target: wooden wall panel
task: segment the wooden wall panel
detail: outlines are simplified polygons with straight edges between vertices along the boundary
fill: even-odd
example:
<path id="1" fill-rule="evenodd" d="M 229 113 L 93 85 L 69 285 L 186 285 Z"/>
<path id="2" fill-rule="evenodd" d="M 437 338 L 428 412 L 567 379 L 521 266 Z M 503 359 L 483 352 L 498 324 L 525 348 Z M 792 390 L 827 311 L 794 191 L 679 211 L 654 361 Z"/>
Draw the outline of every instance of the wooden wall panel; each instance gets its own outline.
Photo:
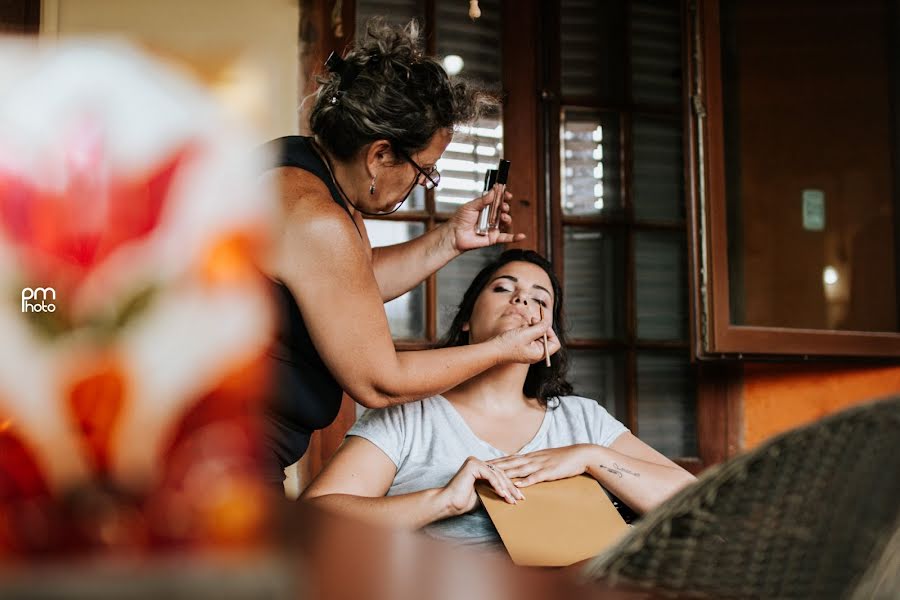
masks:
<path id="1" fill-rule="evenodd" d="M 900 366 L 858 366 L 823 364 L 816 365 L 790 364 L 751 364 L 744 365 L 742 449 L 749 449 L 774 435 L 868 400 L 900 393 Z"/>

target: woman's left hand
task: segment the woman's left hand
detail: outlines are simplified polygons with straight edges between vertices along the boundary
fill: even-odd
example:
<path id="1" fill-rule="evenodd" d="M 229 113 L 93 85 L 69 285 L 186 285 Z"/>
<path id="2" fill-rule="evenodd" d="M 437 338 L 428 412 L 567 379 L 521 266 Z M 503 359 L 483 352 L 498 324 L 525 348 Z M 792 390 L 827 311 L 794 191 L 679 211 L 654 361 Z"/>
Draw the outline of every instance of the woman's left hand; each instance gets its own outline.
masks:
<path id="1" fill-rule="evenodd" d="M 571 446 L 541 450 L 522 455 L 509 456 L 489 461 L 493 466 L 501 469 L 519 487 L 526 487 L 540 482 L 562 479 L 582 474 L 586 471 L 592 446 L 591 444 L 578 444 Z"/>
<path id="2" fill-rule="evenodd" d="M 494 195 L 491 191 L 482 196 L 461 206 L 446 223 L 448 238 L 454 250 L 461 252 L 484 247 L 499 243 L 508 243 L 515 242 L 525 239 L 525 234 L 521 233 L 514 234 L 502 232 L 498 229 L 492 229 L 485 235 L 478 235 L 475 230 L 482 208 L 489 205 Z M 512 194 L 506 191 L 501 208 L 500 221 L 501 227 L 508 227 L 512 221 L 509 211 Z"/>

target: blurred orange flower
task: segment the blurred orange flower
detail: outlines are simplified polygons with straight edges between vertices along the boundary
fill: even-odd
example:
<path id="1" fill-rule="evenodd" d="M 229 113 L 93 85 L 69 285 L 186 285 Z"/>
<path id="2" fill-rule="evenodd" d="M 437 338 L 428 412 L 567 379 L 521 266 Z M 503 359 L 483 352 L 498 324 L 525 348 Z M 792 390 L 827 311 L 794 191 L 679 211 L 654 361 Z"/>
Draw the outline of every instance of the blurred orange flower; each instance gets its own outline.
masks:
<path id="1" fill-rule="evenodd" d="M 0 44 L 0 237 L 0 443 L 0 560 L 94 549 L 143 552 L 151 548 L 253 543 L 265 518 L 265 491 L 257 474 L 258 442 L 254 413 L 267 381 L 260 359 L 269 343 L 273 319 L 265 285 L 254 265 L 268 238 L 275 203 L 257 181 L 265 160 L 251 152 L 247 134 L 227 120 L 202 91 L 122 44 L 64 44 L 50 49 Z"/>

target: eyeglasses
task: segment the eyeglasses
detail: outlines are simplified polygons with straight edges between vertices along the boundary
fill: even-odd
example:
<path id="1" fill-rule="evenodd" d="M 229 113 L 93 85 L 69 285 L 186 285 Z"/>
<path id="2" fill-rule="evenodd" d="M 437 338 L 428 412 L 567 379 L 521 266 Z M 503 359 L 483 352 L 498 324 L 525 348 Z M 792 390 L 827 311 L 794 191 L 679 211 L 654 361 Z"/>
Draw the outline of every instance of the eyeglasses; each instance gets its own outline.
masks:
<path id="1" fill-rule="evenodd" d="M 417 182 L 428 190 L 431 190 L 437 187 L 441 179 L 441 175 L 434 165 L 427 171 L 421 167 L 408 155 L 404 154 L 404 158 L 412 165 L 425 180 L 423 181 L 417 177 Z"/>

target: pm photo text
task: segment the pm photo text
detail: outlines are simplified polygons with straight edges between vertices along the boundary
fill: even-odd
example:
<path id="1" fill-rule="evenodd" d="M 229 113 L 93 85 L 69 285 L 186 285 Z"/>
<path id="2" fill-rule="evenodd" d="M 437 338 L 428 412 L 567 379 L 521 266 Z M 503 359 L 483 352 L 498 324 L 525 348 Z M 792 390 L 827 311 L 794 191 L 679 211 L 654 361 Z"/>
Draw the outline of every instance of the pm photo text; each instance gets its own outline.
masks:
<path id="1" fill-rule="evenodd" d="M 21 295 L 21 309 L 23 313 L 32 312 L 55 312 L 56 293 L 54 288 L 50 287 L 40 287 L 36 288 L 23 288 Z"/>

